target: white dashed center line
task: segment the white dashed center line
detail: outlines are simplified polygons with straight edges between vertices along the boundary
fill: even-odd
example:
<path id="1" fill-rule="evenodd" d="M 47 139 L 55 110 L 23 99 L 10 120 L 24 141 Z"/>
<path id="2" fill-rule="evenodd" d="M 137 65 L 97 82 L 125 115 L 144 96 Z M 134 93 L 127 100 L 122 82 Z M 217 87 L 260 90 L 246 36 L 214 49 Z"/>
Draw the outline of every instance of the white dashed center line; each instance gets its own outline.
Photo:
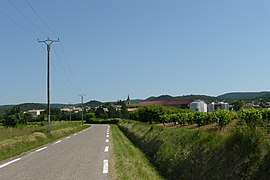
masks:
<path id="1" fill-rule="evenodd" d="M 108 160 L 104 160 L 103 165 L 103 173 L 106 174 L 108 173 Z"/>

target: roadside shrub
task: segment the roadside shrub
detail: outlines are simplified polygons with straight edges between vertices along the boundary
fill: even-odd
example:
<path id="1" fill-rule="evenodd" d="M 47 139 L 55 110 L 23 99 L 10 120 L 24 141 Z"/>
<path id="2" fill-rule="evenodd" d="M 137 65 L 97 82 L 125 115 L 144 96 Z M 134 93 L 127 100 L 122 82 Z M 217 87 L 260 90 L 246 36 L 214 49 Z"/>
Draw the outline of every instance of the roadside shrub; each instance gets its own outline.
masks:
<path id="1" fill-rule="evenodd" d="M 21 111 L 19 106 L 14 106 L 13 108 L 9 110 L 4 114 L 3 121 L 3 125 L 7 127 L 16 127 L 18 125 L 23 124 L 27 124 L 27 122 L 25 118 L 24 117 L 23 113 Z"/>

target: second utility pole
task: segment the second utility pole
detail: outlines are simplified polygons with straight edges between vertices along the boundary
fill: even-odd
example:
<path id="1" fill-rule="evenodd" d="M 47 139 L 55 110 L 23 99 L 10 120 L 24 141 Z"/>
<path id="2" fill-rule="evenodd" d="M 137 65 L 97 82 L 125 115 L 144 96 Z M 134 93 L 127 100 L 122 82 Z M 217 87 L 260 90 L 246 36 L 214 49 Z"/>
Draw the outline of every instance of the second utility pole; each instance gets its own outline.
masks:
<path id="1" fill-rule="evenodd" d="M 81 104 L 82 108 L 81 106 L 82 110 L 82 115 L 81 113 L 82 121 L 82 125 L 84 125 L 83 115 L 84 111 L 83 102 L 83 97 L 87 95 L 85 94 L 81 94 L 79 95 L 81 98 Z"/>
<path id="2" fill-rule="evenodd" d="M 50 47 L 53 42 L 59 42 L 59 37 L 58 40 L 50 40 L 48 37 L 47 40 L 41 41 L 38 39 L 38 42 L 41 43 L 45 43 L 47 46 L 47 64 L 48 62 L 47 67 L 47 91 L 48 107 L 48 133 L 51 134 L 51 123 L 50 116 L 51 112 L 50 107 Z"/>

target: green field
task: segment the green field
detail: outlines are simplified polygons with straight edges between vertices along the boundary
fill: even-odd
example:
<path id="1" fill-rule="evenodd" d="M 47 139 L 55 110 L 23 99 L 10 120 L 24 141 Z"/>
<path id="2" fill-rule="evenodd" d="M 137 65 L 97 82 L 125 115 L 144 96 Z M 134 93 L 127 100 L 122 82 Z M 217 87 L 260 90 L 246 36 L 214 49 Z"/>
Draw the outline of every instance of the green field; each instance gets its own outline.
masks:
<path id="1" fill-rule="evenodd" d="M 48 143 L 55 141 L 55 140 L 66 136 L 82 130 L 88 127 L 87 125 L 83 126 L 81 125 L 81 121 L 70 122 L 66 121 L 61 121 L 57 122 L 52 122 L 52 127 L 51 136 L 47 132 L 47 125 L 41 126 L 38 125 L 22 126 L 19 128 L 0 128 L 0 161 L 4 160 L 17 155 L 21 155 L 23 153 L 41 146 Z"/>

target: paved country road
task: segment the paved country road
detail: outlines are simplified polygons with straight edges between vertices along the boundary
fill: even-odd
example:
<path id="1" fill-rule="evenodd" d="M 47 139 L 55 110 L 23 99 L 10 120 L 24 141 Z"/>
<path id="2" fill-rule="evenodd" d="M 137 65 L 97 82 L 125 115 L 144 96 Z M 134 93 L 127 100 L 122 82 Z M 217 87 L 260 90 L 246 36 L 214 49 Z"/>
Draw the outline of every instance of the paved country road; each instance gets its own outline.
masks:
<path id="1" fill-rule="evenodd" d="M 107 166 L 110 148 L 109 137 L 109 125 L 91 125 L 91 127 L 79 133 L 75 134 L 36 150 L 31 153 L 15 159 L 0 163 L 0 180 L 40 180 L 44 179 L 55 180 L 65 180 L 69 179 L 76 180 L 85 180 L 83 179 L 92 180 L 90 179 L 97 180 L 108 179 L 108 166 Z"/>

